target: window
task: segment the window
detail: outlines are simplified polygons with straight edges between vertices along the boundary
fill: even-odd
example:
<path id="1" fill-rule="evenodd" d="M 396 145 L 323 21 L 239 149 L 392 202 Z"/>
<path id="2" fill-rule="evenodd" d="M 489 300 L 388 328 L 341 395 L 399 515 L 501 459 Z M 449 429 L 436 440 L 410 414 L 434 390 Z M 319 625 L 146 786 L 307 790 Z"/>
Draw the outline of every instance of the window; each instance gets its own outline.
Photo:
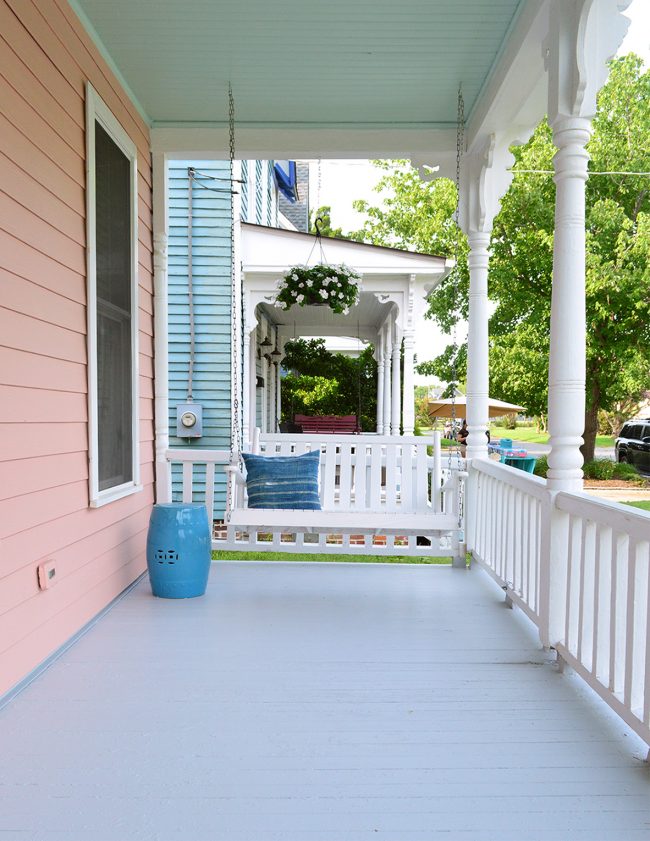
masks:
<path id="1" fill-rule="evenodd" d="M 91 506 L 99 506 L 140 489 L 139 480 L 137 393 L 138 378 L 137 271 L 137 158 L 135 145 L 91 86 L 87 85 L 87 246 L 90 500 Z"/>

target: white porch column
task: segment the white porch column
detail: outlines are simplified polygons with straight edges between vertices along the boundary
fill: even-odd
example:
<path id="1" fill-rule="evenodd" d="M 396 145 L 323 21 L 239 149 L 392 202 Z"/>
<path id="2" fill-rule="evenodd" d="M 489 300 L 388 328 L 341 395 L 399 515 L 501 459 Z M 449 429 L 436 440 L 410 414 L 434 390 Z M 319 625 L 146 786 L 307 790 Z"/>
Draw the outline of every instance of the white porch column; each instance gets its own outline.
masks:
<path id="1" fill-rule="evenodd" d="M 268 391 L 269 387 L 268 374 L 268 363 L 263 354 L 262 356 L 261 361 L 261 374 L 264 384 L 261 393 L 261 432 L 266 433 L 269 431 L 268 426 Z"/>
<path id="2" fill-rule="evenodd" d="M 488 458 L 487 433 L 489 418 L 489 350 L 488 327 L 488 273 L 490 232 L 471 232 L 468 237 L 470 249 L 468 260 L 470 278 L 469 299 L 467 370 L 467 425 L 469 431 L 466 458 Z"/>
<path id="3" fill-rule="evenodd" d="M 248 359 L 249 361 L 248 369 L 249 373 L 248 387 L 248 402 L 246 420 L 247 420 L 248 442 L 253 442 L 256 423 L 257 393 L 256 354 L 257 354 L 257 327 L 256 323 L 252 326 L 247 324 L 246 329 L 246 333 L 249 337 L 248 345 L 249 349 Z"/>
<path id="4" fill-rule="evenodd" d="M 548 488 L 556 490 L 582 490 L 582 456 L 580 452 L 585 415 L 586 320 L 585 311 L 585 226 L 584 192 L 587 175 L 588 156 L 585 146 L 590 136 L 590 122 L 583 118 L 557 120 L 553 125 L 553 135 L 558 151 L 554 158 L 556 197 L 549 363 L 548 417 L 551 449 L 548 458 Z"/>
<path id="5" fill-rule="evenodd" d="M 384 346 L 383 330 L 378 335 L 378 340 L 376 345 L 377 373 L 377 433 L 382 435 L 383 431 L 384 405 Z"/>
<path id="6" fill-rule="evenodd" d="M 401 415 L 401 333 L 396 323 L 393 328 L 392 359 L 391 394 L 391 434 L 395 436 L 400 436 Z"/>
<path id="7" fill-rule="evenodd" d="M 622 40 L 630 21 L 619 13 L 629 4 L 629 0 L 555 0 L 551 8 L 549 34 L 546 50 L 549 85 L 548 115 L 557 151 L 554 159 L 556 194 L 549 366 L 548 420 L 551 450 L 548 457 L 548 490 L 582 490 L 582 456 L 580 452 L 585 415 L 586 328 L 585 319 L 585 187 L 588 157 L 585 147 L 591 132 L 591 122 L 596 110 L 596 94 L 608 76 L 606 62 L 615 52 Z"/>
<path id="8" fill-rule="evenodd" d="M 383 419 L 382 432 L 385 436 L 390 434 L 390 427 L 392 400 L 391 384 L 392 364 L 392 345 L 390 339 L 390 323 L 384 333 L 384 373 L 383 406 Z"/>
<path id="9" fill-rule="evenodd" d="M 500 207 L 500 200 L 511 182 L 512 175 L 508 170 L 512 157 L 509 151 L 509 136 L 492 134 L 475 144 L 475 148 L 463 160 L 463 182 L 461 192 L 461 226 L 467 235 L 470 248 L 468 263 L 470 279 L 469 294 L 467 369 L 467 398 L 466 419 L 469 432 L 466 455 L 468 459 L 488 457 L 487 441 L 489 390 L 488 284 L 489 246 L 493 220 Z"/>
<path id="10" fill-rule="evenodd" d="M 403 398 L 402 405 L 403 432 L 405 436 L 409 435 L 413 435 L 415 421 L 414 398 L 414 357 L 415 335 L 413 330 L 405 330 L 403 339 L 404 347 Z"/>
<path id="11" fill-rule="evenodd" d="M 156 471 L 156 503 L 171 502 L 171 471 L 166 455 L 169 445 L 168 328 L 168 177 L 166 156 L 162 153 L 154 153 L 152 157 L 153 177 L 153 242 L 155 358 L 154 362 L 155 384 L 155 449 Z"/>

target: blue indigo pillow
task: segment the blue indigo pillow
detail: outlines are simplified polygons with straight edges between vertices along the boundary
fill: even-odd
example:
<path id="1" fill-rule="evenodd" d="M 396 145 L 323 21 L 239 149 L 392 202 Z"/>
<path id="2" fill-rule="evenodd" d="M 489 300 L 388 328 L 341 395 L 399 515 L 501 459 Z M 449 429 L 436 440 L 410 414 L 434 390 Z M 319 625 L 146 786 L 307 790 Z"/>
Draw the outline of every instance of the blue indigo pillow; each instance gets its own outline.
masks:
<path id="1" fill-rule="evenodd" d="M 246 467 L 247 475 L 246 480 L 249 508 L 321 510 L 318 479 L 320 460 L 320 450 L 296 456 L 263 456 L 246 453 L 242 454 Z"/>

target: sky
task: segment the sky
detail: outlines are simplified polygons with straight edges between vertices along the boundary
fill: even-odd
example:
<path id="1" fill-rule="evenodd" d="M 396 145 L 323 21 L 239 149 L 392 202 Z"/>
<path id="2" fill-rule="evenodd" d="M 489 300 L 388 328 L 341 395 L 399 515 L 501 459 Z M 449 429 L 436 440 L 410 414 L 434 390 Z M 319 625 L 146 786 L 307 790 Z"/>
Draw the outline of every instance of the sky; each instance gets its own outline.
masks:
<path id="1" fill-rule="evenodd" d="M 310 162 L 310 203 L 312 208 L 329 205 L 332 209 L 332 225 L 347 232 L 362 228 L 364 217 L 352 208 L 354 199 L 365 199 L 374 204 L 380 203 L 382 197 L 373 190 L 383 173 L 366 160 L 324 160 Z M 635 52 L 644 58 L 646 67 L 650 67 L 650 0 L 633 0 L 624 14 L 632 21 L 618 54 L 623 55 L 629 52 Z M 416 355 L 421 362 L 440 353 L 449 342 L 449 337 L 440 337 L 432 341 L 430 329 L 416 331 Z M 458 341 L 464 341 L 466 330 L 459 330 Z M 427 378 L 417 378 L 418 385 L 427 382 Z"/>

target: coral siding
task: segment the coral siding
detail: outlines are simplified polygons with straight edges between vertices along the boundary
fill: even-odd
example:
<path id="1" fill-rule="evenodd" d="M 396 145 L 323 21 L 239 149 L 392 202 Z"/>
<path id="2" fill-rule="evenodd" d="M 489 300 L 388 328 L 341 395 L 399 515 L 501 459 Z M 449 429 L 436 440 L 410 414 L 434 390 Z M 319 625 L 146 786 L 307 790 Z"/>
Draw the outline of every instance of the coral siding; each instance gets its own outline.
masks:
<path id="1" fill-rule="evenodd" d="M 153 316 L 151 164 L 148 129 L 65 0 L 0 0 L 0 325 L 0 694 L 11 688 L 103 608 L 146 568 L 144 551 L 147 523 L 154 497 Z M 85 163 L 85 83 L 88 79 L 136 144 L 138 152 L 139 380 L 141 491 L 97 509 L 89 509 L 86 340 Z M 37 565 L 48 558 L 57 562 L 57 584 L 46 591 L 38 590 Z"/>

